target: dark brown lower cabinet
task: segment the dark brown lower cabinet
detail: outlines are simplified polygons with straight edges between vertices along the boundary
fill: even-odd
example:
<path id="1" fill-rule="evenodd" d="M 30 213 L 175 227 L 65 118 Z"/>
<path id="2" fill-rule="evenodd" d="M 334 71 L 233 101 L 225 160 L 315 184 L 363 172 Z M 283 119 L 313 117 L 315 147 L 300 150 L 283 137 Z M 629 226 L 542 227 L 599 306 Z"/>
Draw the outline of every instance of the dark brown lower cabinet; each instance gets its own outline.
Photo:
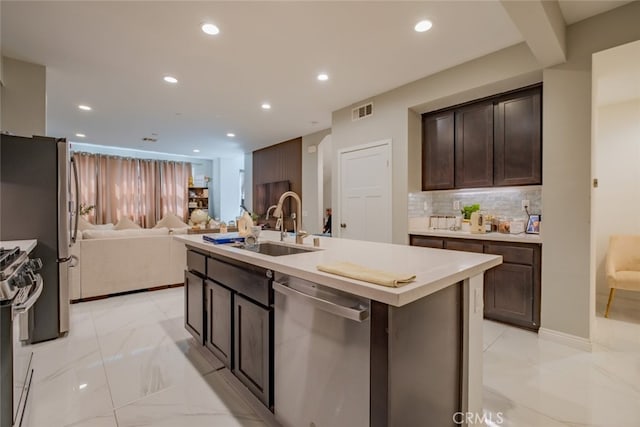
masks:
<path id="1" fill-rule="evenodd" d="M 232 368 L 232 318 L 233 314 L 232 297 L 232 291 L 209 280 L 205 280 L 206 336 L 204 344 L 209 350 L 229 368 Z"/>
<path id="2" fill-rule="evenodd" d="M 444 249 L 444 239 L 440 238 L 436 238 L 416 235 L 410 235 L 410 245 L 412 246 L 427 247 L 431 248 Z"/>
<path id="3" fill-rule="evenodd" d="M 452 250 L 471 252 L 480 253 L 484 253 L 484 245 L 482 241 L 473 241 L 448 239 L 445 243 L 445 249 Z"/>
<path id="4" fill-rule="evenodd" d="M 204 280 L 197 275 L 189 271 L 185 271 L 184 289 L 185 293 L 185 313 L 184 317 L 185 327 L 198 342 L 203 343 L 204 339 Z"/>
<path id="5" fill-rule="evenodd" d="M 434 248 L 440 248 L 499 255 L 503 256 L 503 264 L 488 270 L 484 277 L 484 317 L 493 320 L 536 331 L 540 328 L 541 270 L 541 248 L 540 244 L 502 242 L 498 241 L 411 235 L 410 240 L 410 245 Z"/>
<path id="6" fill-rule="evenodd" d="M 273 352 L 271 340 L 271 329 L 273 325 L 273 311 L 263 307 L 247 299 L 237 293 L 234 298 L 235 318 L 235 329 L 234 338 L 235 344 L 233 373 L 266 405 L 270 406 L 271 402 L 272 378 L 271 368 L 273 356 Z"/>
<path id="7" fill-rule="evenodd" d="M 485 275 L 484 298 L 484 317 L 506 322 L 529 328 L 536 325 L 533 313 L 534 306 L 533 293 L 533 266 L 506 263 L 489 270 Z"/>

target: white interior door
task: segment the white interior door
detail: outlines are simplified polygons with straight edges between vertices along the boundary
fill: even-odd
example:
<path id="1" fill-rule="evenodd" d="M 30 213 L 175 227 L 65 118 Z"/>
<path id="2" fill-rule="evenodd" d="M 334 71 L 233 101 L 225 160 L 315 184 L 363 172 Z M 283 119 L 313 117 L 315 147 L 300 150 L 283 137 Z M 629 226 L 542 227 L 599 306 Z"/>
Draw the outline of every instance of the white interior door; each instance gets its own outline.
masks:
<path id="1" fill-rule="evenodd" d="M 339 237 L 361 240 L 384 242 L 391 242 L 391 141 L 387 140 L 340 152 L 340 210 L 339 223 L 334 223 L 332 228 L 334 233 L 339 230 Z"/>

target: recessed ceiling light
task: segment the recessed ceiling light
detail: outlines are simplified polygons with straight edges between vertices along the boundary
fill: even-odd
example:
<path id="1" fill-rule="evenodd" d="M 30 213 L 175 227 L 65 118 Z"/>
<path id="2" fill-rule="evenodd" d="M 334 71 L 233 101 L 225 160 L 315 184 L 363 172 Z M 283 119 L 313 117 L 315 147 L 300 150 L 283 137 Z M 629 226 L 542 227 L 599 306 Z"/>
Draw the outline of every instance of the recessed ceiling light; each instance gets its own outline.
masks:
<path id="1" fill-rule="evenodd" d="M 327 81 L 329 78 L 328 74 L 324 73 L 319 73 L 317 77 L 317 80 L 322 81 Z"/>
<path id="2" fill-rule="evenodd" d="M 268 103 L 263 103 L 261 106 L 262 109 L 267 110 L 271 109 L 271 105 Z"/>
<path id="3" fill-rule="evenodd" d="M 235 134 L 233 133 L 227 133 L 227 135 L 226 133 L 227 137 L 235 137 Z"/>
<path id="4" fill-rule="evenodd" d="M 76 133 L 75 136 L 81 138 L 85 138 L 86 136 L 85 134 L 81 133 Z"/>
<path id="5" fill-rule="evenodd" d="M 414 28 L 416 32 L 425 32 L 432 28 L 432 22 L 428 20 L 422 20 L 416 24 Z"/>
<path id="6" fill-rule="evenodd" d="M 171 83 L 174 84 L 178 82 L 178 81 L 175 77 L 171 76 L 166 76 L 163 78 L 165 82 Z"/>
<path id="7" fill-rule="evenodd" d="M 89 106 L 85 105 L 80 104 L 82 105 L 78 105 L 78 108 L 85 111 L 90 111 L 93 109 Z"/>
<path id="8" fill-rule="evenodd" d="M 201 26 L 202 31 L 207 34 L 210 35 L 215 35 L 219 34 L 220 30 L 219 29 L 216 25 L 210 23 L 206 23 Z"/>
<path id="9" fill-rule="evenodd" d="M 195 153 L 199 153 L 201 151 L 198 149 L 193 149 L 194 154 Z"/>

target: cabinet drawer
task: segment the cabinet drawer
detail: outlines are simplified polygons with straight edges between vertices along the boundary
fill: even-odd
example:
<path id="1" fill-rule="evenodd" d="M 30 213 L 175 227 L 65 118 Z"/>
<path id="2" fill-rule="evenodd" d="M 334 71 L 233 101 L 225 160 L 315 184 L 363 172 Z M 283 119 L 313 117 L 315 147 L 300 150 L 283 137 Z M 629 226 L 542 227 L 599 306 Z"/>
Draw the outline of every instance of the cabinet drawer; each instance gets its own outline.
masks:
<path id="1" fill-rule="evenodd" d="M 234 290 L 239 293 L 265 306 L 269 306 L 271 302 L 270 278 L 267 277 L 267 270 L 254 268 L 248 265 L 239 266 L 214 258 L 207 258 L 207 276 L 211 279 Z"/>
<path id="2" fill-rule="evenodd" d="M 202 254 L 192 250 L 187 250 L 187 262 L 188 270 L 196 272 L 206 277 L 206 256 Z"/>
<path id="3" fill-rule="evenodd" d="M 444 240 L 440 238 L 436 238 L 423 236 L 411 235 L 410 238 L 410 245 L 413 246 L 442 249 L 444 248 Z"/>
<path id="4" fill-rule="evenodd" d="M 511 263 L 529 265 L 533 265 L 534 261 L 534 248 L 529 247 L 509 246 L 504 245 L 488 244 L 486 248 L 486 254 L 503 255 L 503 263 Z"/>
<path id="5" fill-rule="evenodd" d="M 465 251 L 470 252 L 483 253 L 484 249 L 484 244 L 481 242 L 475 242 L 452 240 L 446 240 L 446 249 L 450 250 Z"/>

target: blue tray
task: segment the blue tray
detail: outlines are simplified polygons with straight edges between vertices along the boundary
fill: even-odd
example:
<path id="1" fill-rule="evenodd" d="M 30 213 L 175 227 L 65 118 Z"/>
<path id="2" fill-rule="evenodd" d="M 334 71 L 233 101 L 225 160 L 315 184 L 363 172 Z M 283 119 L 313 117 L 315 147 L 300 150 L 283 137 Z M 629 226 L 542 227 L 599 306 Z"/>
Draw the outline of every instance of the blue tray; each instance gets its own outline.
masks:
<path id="1" fill-rule="evenodd" d="M 236 231 L 231 233 L 223 233 L 205 234 L 202 236 L 203 240 L 215 244 L 223 244 L 239 242 L 244 242 L 245 238 L 240 236 Z"/>

